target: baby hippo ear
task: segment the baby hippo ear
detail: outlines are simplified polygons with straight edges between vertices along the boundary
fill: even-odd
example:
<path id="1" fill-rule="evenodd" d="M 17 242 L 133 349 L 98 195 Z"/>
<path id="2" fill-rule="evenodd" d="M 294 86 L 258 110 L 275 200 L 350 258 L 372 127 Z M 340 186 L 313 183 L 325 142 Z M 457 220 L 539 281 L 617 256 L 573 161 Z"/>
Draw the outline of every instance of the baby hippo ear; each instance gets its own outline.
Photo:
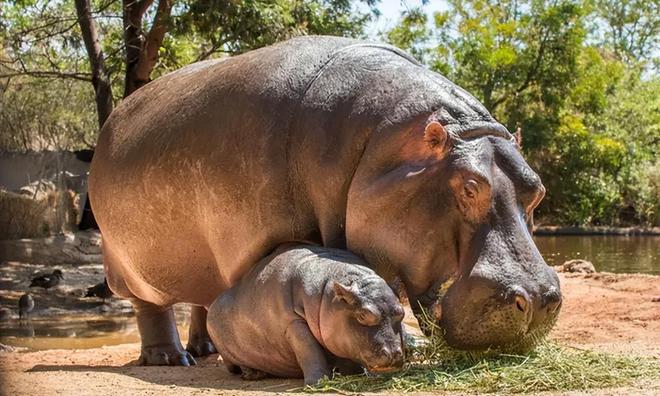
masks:
<path id="1" fill-rule="evenodd" d="M 357 298 L 358 290 L 353 286 L 346 286 L 339 282 L 335 281 L 334 280 L 333 287 L 335 294 L 335 298 L 343 301 L 350 305 L 356 305 L 358 300 Z"/>
<path id="2" fill-rule="evenodd" d="M 429 122 L 426 126 L 424 133 L 424 139 L 430 149 L 435 150 L 433 151 L 443 152 L 447 150 L 449 137 L 447 132 L 443 125 L 439 122 L 435 120 Z"/>

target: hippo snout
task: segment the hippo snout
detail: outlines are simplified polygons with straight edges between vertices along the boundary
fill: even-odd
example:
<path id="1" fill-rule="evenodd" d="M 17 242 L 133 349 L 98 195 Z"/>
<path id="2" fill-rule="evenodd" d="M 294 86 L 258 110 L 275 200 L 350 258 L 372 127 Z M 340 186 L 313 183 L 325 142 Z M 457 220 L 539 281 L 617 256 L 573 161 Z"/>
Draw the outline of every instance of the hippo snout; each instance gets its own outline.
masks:
<path id="1" fill-rule="evenodd" d="M 439 324 L 444 330 L 444 337 L 450 345 L 463 349 L 484 349 L 494 347 L 502 347 L 506 349 L 527 350 L 548 332 L 556 320 L 562 304 L 562 297 L 557 277 L 548 271 L 548 275 L 540 282 L 536 281 L 501 283 L 487 277 L 472 276 L 456 282 L 442 299 L 442 313 Z"/>
<path id="2" fill-rule="evenodd" d="M 375 373 L 385 373 L 399 370 L 404 365 L 404 355 L 402 347 L 399 345 L 389 347 L 384 345 L 379 353 L 377 358 L 369 359 L 369 364 L 365 365 L 368 371 Z"/>

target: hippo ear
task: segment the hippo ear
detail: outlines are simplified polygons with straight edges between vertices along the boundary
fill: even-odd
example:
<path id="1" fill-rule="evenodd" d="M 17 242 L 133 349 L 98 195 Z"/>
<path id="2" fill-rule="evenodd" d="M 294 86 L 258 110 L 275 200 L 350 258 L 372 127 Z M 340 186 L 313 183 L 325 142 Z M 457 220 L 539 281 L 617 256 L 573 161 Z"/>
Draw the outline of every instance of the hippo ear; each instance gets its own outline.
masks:
<path id="1" fill-rule="evenodd" d="M 515 143 L 519 150 L 522 148 L 522 132 L 520 127 L 519 126 L 514 134 L 513 133 Z"/>
<path id="2" fill-rule="evenodd" d="M 424 140 L 432 150 L 439 151 L 445 151 L 447 146 L 448 138 L 448 134 L 444 126 L 437 121 L 434 120 L 429 122 L 426 126 L 424 133 Z"/>
<path id="3" fill-rule="evenodd" d="M 334 281 L 333 287 L 335 294 L 335 298 L 343 301 L 350 305 L 354 305 L 357 304 L 357 291 L 354 287 L 341 284 L 340 282 Z"/>

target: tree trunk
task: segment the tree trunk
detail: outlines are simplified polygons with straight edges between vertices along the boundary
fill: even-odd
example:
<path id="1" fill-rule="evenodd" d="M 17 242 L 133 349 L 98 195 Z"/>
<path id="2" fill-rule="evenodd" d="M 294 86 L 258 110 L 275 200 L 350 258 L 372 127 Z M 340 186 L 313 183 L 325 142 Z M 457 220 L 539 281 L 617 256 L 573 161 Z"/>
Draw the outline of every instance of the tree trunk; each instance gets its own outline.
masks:
<path id="1" fill-rule="evenodd" d="M 105 68 L 104 56 L 101 47 L 96 29 L 91 13 L 91 8 L 89 0 L 75 0 L 78 21 L 90 63 L 92 74 L 92 83 L 94 87 L 99 127 L 101 128 L 109 116 L 113 109 L 113 101 L 112 90 L 110 80 Z"/>
<path id="2" fill-rule="evenodd" d="M 167 22 L 171 12 L 172 0 L 159 0 L 150 31 L 145 34 L 142 30 L 142 21 L 145 13 L 154 0 L 123 0 L 124 39 L 126 47 L 126 71 L 124 97 L 128 96 L 151 80 L 150 75 L 158 60 L 160 46 L 168 29 Z"/>

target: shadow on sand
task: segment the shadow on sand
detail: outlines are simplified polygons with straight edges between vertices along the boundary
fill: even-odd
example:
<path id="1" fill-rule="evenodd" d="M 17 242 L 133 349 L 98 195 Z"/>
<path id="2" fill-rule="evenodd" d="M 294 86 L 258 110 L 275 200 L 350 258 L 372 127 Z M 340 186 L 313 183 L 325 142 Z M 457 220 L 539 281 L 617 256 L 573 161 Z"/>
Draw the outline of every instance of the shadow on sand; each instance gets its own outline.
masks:
<path id="1" fill-rule="evenodd" d="M 197 359 L 198 365 L 190 367 L 154 366 L 146 367 L 137 365 L 136 360 L 122 366 L 84 365 L 37 365 L 26 371 L 31 372 L 102 372 L 129 376 L 150 383 L 160 385 L 182 387 L 267 392 L 277 393 L 291 391 L 301 391 L 303 387 L 303 380 L 275 378 L 271 378 L 257 381 L 243 381 L 240 376 L 229 373 L 216 354 L 207 357 Z"/>

